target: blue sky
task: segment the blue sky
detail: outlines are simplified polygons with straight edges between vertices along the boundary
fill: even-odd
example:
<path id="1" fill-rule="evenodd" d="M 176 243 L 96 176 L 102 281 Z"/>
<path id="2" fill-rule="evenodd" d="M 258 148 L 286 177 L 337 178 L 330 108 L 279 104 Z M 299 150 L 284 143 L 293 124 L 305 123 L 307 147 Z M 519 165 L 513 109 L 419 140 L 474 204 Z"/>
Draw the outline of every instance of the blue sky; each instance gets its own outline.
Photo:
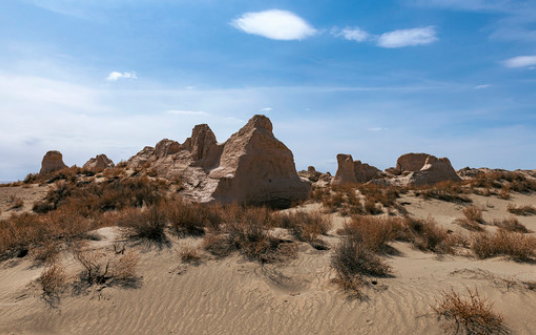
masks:
<path id="1" fill-rule="evenodd" d="M 313 164 L 318 170 L 336 172 L 336 154 L 343 153 L 383 169 L 394 165 L 401 153 L 422 152 L 449 157 L 456 169 L 464 166 L 536 169 L 536 1 L 482 0 L 289 1 L 203 0 L 13 0 L 0 2 L 0 180 L 16 180 L 39 170 L 41 158 L 47 150 L 61 150 L 68 165 L 80 164 L 103 152 L 115 161 L 126 160 L 144 147 L 167 137 L 184 143 L 195 124 L 208 123 L 222 143 L 254 114 L 267 114 L 274 124 L 274 134 L 293 151 L 298 170 Z"/>

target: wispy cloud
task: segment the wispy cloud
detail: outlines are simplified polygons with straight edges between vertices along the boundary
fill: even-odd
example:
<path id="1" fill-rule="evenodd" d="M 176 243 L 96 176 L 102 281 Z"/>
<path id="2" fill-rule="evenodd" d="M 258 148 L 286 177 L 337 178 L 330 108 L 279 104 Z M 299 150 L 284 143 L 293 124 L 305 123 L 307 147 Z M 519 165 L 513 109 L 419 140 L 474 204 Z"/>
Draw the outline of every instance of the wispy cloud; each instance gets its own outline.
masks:
<path id="1" fill-rule="evenodd" d="M 189 116 L 195 115 L 204 116 L 209 114 L 207 113 L 202 111 L 198 111 L 180 110 L 168 110 L 167 112 L 168 114 L 179 115 L 191 115 Z"/>
<path id="2" fill-rule="evenodd" d="M 475 89 L 484 89 L 488 88 L 492 86 L 491 84 L 481 84 L 483 85 L 479 85 L 475 86 Z"/>
<path id="3" fill-rule="evenodd" d="M 508 59 L 503 62 L 505 66 L 512 68 L 518 68 L 536 66 L 536 55 L 532 55 L 534 56 L 521 56 L 515 57 Z"/>
<path id="4" fill-rule="evenodd" d="M 397 30 L 390 32 L 385 33 L 379 36 L 377 44 L 378 46 L 386 48 L 398 48 L 411 46 L 424 45 L 433 43 L 439 40 L 436 34 L 435 27 L 429 25 L 429 27 L 409 29 Z"/>
<path id="5" fill-rule="evenodd" d="M 331 31 L 332 35 L 343 38 L 350 41 L 363 42 L 368 40 L 372 37 L 369 33 L 362 29 L 358 27 L 348 27 L 341 29 L 335 27 Z"/>
<path id="6" fill-rule="evenodd" d="M 266 107 L 261 109 L 260 108 L 260 112 L 268 112 L 272 111 L 272 108 L 270 107 Z"/>
<path id="7" fill-rule="evenodd" d="M 251 12 L 243 14 L 240 18 L 236 19 L 231 22 L 232 26 L 249 34 L 257 35 L 276 40 L 301 40 L 314 35 L 318 32 L 314 28 L 302 18 L 291 12 L 282 10 L 268 10 L 260 12 Z"/>
<path id="8" fill-rule="evenodd" d="M 110 73 L 106 79 L 108 81 L 116 81 L 120 79 L 136 79 L 138 78 L 136 74 L 136 72 L 122 72 L 124 73 L 114 71 Z"/>

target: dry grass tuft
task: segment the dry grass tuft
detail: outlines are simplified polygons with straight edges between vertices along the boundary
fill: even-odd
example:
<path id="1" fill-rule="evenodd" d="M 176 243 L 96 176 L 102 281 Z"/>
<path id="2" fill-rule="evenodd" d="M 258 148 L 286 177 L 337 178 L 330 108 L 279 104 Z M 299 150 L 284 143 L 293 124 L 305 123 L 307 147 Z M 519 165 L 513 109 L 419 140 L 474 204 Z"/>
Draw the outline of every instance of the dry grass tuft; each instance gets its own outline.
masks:
<path id="1" fill-rule="evenodd" d="M 318 211 L 309 212 L 297 211 L 296 212 L 284 213 L 285 214 L 277 213 L 272 215 L 273 226 L 289 229 L 296 238 L 302 241 L 312 242 L 317 240 L 319 235 L 326 235 L 332 226 L 331 220 Z"/>
<path id="2" fill-rule="evenodd" d="M 185 263 L 197 265 L 201 263 L 203 259 L 202 255 L 199 249 L 188 246 L 182 248 L 180 252 L 181 260 Z"/>
<path id="3" fill-rule="evenodd" d="M 506 231 L 513 232 L 523 233 L 527 233 L 531 232 L 527 229 L 528 228 L 519 222 L 517 218 L 513 217 L 510 218 L 501 220 L 494 220 L 491 224 L 495 226 Z"/>
<path id="4" fill-rule="evenodd" d="M 38 281 L 41 286 L 44 295 L 51 296 L 56 296 L 60 293 L 64 286 L 66 281 L 66 277 L 65 273 L 64 268 L 59 262 L 54 262 L 43 272 L 38 279 Z"/>
<path id="5" fill-rule="evenodd" d="M 470 245 L 471 249 L 479 259 L 483 259 L 503 255 L 509 256 L 516 261 L 525 262 L 532 262 L 536 256 L 536 237 L 513 232 L 510 232 L 499 229 L 496 233 L 492 234 L 488 233 L 479 233 L 474 235 Z"/>
<path id="6" fill-rule="evenodd" d="M 127 281 L 135 278 L 135 273 L 139 258 L 137 254 L 132 253 L 120 256 L 115 253 L 111 258 L 104 251 L 85 251 L 78 247 L 73 250 L 74 257 L 84 269 L 80 274 L 80 280 L 90 285 L 102 285 L 110 283 L 114 281 Z"/>
<path id="7" fill-rule="evenodd" d="M 465 334 L 474 335 L 508 334 L 508 330 L 504 328 L 502 316 L 493 311 L 492 305 L 487 303 L 486 299 L 481 298 L 477 289 L 473 291 L 467 288 L 468 297 L 463 297 L 452 289 L 450 292 L 442 292 L 441 299 L 433 309 L 439 317 L 444 317 L 449 320 L 454 320 L 456 329 L 454 334 L 458 334 L 460 331 Z"/>
<path id="8" fill-rule="evenodd" d="M 532 215 L 536 214 L 536 207 L 529 205 L 516 206 L 515 204 L 508 204 L 507 207 L 507 211 L 513 214 L 523 216 Z"/>
<path id="9" fill-rule="evenodd" d="M 445 182 L 440 182 L 433 186 L 426 186 L 419 189 L 415 191 L 415 195 L 418 196 L 422 195 L 423 199 L 436 199 L 449 202 L 460 203 L 470 203 L 473 201 L 465 195 L 465 191 L 461 183 L 457 182 L 447 181 Z"/>
<path id="10" fill-rule="evenodd" d="M 24 200 L 21 198 L 14 195 L 11 195 L 9 200 L 10 206 L 9 205 L 9 210 L 16 210 L 21 209 L 24 205 Z"/>
<path id="11" fill-rule="evenodd" d="M 119 225 L 128 229 L 128 234 L 132 237 L 144 239 L 160 243 L 165 243 L 167 240 L 165 232 L 165 228 L 167 227 L 167 222 L 166 213 L 160 205 L 154 205 L 143 211 L 136 209 L 131 209 L 125 210 L 121 218 L 118 223 Z"/>

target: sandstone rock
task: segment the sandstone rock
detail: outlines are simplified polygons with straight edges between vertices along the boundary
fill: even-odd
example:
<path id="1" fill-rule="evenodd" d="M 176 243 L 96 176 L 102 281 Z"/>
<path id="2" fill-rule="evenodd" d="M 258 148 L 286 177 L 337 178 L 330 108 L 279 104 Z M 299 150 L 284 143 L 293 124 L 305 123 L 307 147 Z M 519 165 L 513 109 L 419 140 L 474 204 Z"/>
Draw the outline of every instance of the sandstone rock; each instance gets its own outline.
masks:
<path id="1" fill-rule="evenodd" d="M 83 166 L 84 169 L 96 172 L 104 170 L 104 169 L 114 167 L 115 165 L 112 160 L 109 159 L 106 155 L 102 154 L 98 155 L 94 158 L 92 158 L 86 162 Z"/>
<path id="2" fill-rule="evenodd" d="M 434 156 L 430 155 L 426 160 L 424 165 L 419 171 L 413 172 L 410 176 L 409 180 L 409 184 L 418 186 L 423 185 L 429 185 L 444 181 L 460 181 L 461 179 L 457 174 L 450 162 L 448 158 L 438 158 Z"/>
<path id="3" fill-rule="evenodd" d="M 65 165 L 62 159 L 62 154 L 58 151 L 48 151 L 45 155 L 43 159 L 41 164 L 41 168 L 39 174 L 43 175 L 56 171 L 66 168 L 67 168 L 67 165 Z"/>
<path id="4" fill-rule="evenodd" d="M 202 202 L 217 201 L 221 203 L 263 204 L 278 207 L 285 207 L 296 201 L 303 200 L 309 195 L 310 184 L 301 180 L 296 172 L 292 152 L 282 143 L 274 137 L 270 120 L 264 116 L 256 115 L 241 129 L 222 144 L 218 144 L 215 135 L 206 124 L 195 126 L 190 137 L 182 144 L 168 140 L 161 141 L 155 148 L 147 147 L 128 160 L 127 165 L 132 168 L 143 166 L 156 172 L 157 176 L 171 179 L 179 177 L 187 183 L 184 194 L 193 200 Z"/>
<path id="5" fill-rule="evenodd" d="M 425 165 L 426 159 L 431 155 L 424 153 L 409 153 L 403 155 L 399 157 L 397 161 L 396 168 L 397 174 L 401 174 L 405 171 L 409 171 L 413 172 L 418 171 Z"/>
<path id="6" fill-rule="evenodd" d="M 217 202 L 226 203 L 239 202 L 250 204 L 266 204 L 276 207 L 288 207 L 293 202 L 306 199 L 310 191 L 310 185 L 302 181 L 298 176 L 295 167 L 292 152 L 281 142 L 275 138 L 272 132 L 272 124 L 267 117 L 260 115 L 255 115 L 244 127 L 230 137 L 224 146 L 219 165 L 209 173 L 209 179 L 218 180 L 218 185 L 212 195 Z"/>
<path id="7" fill-rule="evenodd" d="M 348 185 L 367 182 L 371 180 L 381 171 L 378 169 L 368 164 L 363 163 L 359 160 L 353 161 L 352 155 L 340 154 L 337 155 L 338 167 L 336 174 L 331 183 L 331 185 Z"/>

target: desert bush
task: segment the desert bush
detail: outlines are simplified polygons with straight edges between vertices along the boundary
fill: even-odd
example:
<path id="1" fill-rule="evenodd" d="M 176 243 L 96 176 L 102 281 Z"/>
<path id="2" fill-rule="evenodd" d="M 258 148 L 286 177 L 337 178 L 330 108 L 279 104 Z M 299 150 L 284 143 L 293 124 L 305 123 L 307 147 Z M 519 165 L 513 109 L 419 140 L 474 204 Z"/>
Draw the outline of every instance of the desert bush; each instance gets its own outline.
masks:
<path id="1" fill-rule="evenodd" d="M 185 263 L 193 264 L 196 265 L 200 263 L 201 263 L 202 259 L 203 259 L 201 254 L 199 251 L 199 249 L 188 246 L 182 248 L 180 252 L 181 260 Z"/>
<path id="2" fill-rule="evenodd" d="M 100 250 L 94 251 L 85 251 L 78 247 L 73 250 L 74 257 L 79 263 L 83 267 L 83 271 L 79 274 L 80 280 L 91 285 L 95 284 L 100 285 L 106 284 L 116 280 L 121 281 L 129 280 L 135 278 L 135 273 L 137 265 L 139 259 L 137 254 L 132 253 L 119 256 L 120 255 L 109 256 L 104 252 Z"/>
<path id="3" fill-rule="evenodd" d="M 388 243 L 394 240 L 397 236 L 401 228 L 401 220 L 396 218 L 385 217 L 355 216 L 347 223 L 346 223 L 340 233 L 347 235 L 354 236 L 368 249 L 375 253 L 386 252 L 390 250 Z"/>
<path id="4" fill-rule="evenodd" d="M 295 211 L 297 212 L 283 213 L 277 213 L 272 215 L 272 221 L 274 226 L 289 229 L 296 238 L 302 241 L 312 242 L 317 240 L 319 235 L 325 235 L 331 229 L 332 225 L 331 220 L 319 211 L 306 212 L 302 211 Z"/>
<path id="5" fill-rule="evenodd" d="M 182 198 L 178 198 L 165 202 L 164 210 L 165 210 L 171 226 L 178 236 L 183 237 L 189 235 L 205 235 L 204 226 L 218 227 L 221 222 L 222 222 L 221 213 L 212 206 L 203 204 L 194 204 L 185 202 Z"/>
<path id="6" fill-rule="evenodd" d="M 463 209 L 463 212 L 466 218 L 471 221 L 479 223 L 485 223 L 482 217 L 482 209 L 476 206 L 468 206 Z"/>
<path id="7" fill-rule="evenodd" d="M 322 199 L 322 203 L 324 207 L 328 208 L 331 212 L 335 212 L 340 208 L 341 208 L 344 203 L 344 194 L 338 191 L 334 191 L 329 193 L 325 196 Z"/>
<path id="8" fill-rule="evenodd" d="M 137 238 L 145 239 L 156 242 L 162 243 L 167 241 L 165 230 L 167 226 L 167 220 L 166 213 L 160 205 L 154 205 L 143 211 L 136 209 L 126 209 L 118 223 L 121 226 L 127 228 L 127 234 L 132 237 Z"/>
<path id="9" fill-rule="evenodd" d="M 24 200 L 21 198 L 14 195 L 11 195 L 9 201 L 10 205 L 9 208 L 10 210 L 14 210 L 21 209 L 24 205 Z"/>
<path id="10" fill-rule="evenodd" d="M 430 217 L 426 219 L 420 219 L 409 217 L 404 218 L 404 226 L 408 229 L 405 231 L 401 231 L 399 239 L 405 240 L 409 240 L 417 249 L 425 251 L 426 250 L 432 251 L 438 253 L 454 253 L 454 248 L 458 243 L 463 242 L 459 237 L 448 233 L 446 229 L 439 227 L 435 221 Z"/>
<path id="11" fill-rule="evenodd" d="M 518 221 L 515 217 L 511 217 L 511 218 L 500 220 L 494 220 L 491 224 L 495 226 L 506 231 L 512 232 L 525 233 L 529 233 L 529 231 L 526 226 L 525 226 Z"/>
<path id="12" fill-rule="evenodd" d="M 418 196 L 422 195 L 423 199 L 435 199 L 449 202 L 462 203 L 470 203 L 473 201 L 467 197 L 461 183 L 449 181 L 437 183 L 433 186 L 426 186 L 419 189 L 415 191 L 415 195 Z"/>
<path id="13" fill-rule="evenodd" d="M 202 243 L 202 248 L 214 256 L 221 258 L 226 257 L 236 250 L 235 246 L 230 239 L 228 235 L 222 235 L 210 234 L 205 236 Z"/>
<path id="14" fill-rule="evenodd" d="M 39 181 L 39 174 L 35 173 L 30 173 L 24 178 L 23 183 L 26 184 L 30 184 L 35 183 Z"/>
<path id="15" fill-rule="evenodd" d="M 508 204 L 507 207 L 507 211 L 513 214 L 518 215 L 526 216 L 527 215 L 532 215 L 536 214 L 536 207 L 535 207 L 531 205 L 524 205 L 518 206 L 514 204 Z"/>
<path id="16" fill-rule="evenodd" d="M 383 277 L 391 275 L 391 267 L 385 263 L 365 244 L 360 236 L 354 235 L 350 235 L 343 237 L 341 244 L 335 248 L 334 254 L 331 260 L 331 265 L 335 270 L 341 281 L 351 281 L 353 277 L 364 275 L 364 276 Z"/>
<path id="17" fill-rule="evenodd" d="M 395 205 L 396 201 L 400 196 L 398 191 L 395 187 L 391 186 L 387 187 L 383 187 L 373 184 L 367 184 L 359 187 L 359 191 L 365 196 L 365 202 L 375 203 L 379 203 L 387 208 L 391 207 Z"/>
<path id="18" fill-rule="evenodd" d="M 499 193 L 499 197 L 504 200 L 506 200 L 510 199 L 510 189 L 509 187 L 505 187 L 501 189 Z"/>
<path id="19" fill-rule="evenodd" d="M 237 250 L 249 260 L 254 260 L 259 261 L 262 263 L 271 263 L 295 257 L 296 248 L 293 243 L 276 238 L 270 235 L 266 230 L 259 226 L 237 225 L 232 228 L 229 239 L 234 245 Z"/>
<path id="20" fill-rule="evenodd" d="M 444 317 L 449 320 L 455 320 L 456 335 L 460 330 L 465 334 L 474 335 L 509 334 L 503 325 L 503 320 L 502 316 L 493 311 L 491 304 L 487 303 L 486 299 L 481 298 L 477 289 L 473 291 L 467 288 L 468 297 L 463 297 L 452 289 L 450 292 L 442 292 L 441 299 L 433 309 L 439 317 Z"/>
<path id="21" fill-rule="evenodd" d="M 38 279 L 38 282 L 43 290 L 43 294 L 50 296 L 57 295 L 60 293 L 66 281 L 66 277 L 65 273 L 64 268 L 59 262 L 54 262 L 45 270 L 44 270 Z"/>
<path id="22" fill-rule="evenodd" d="M 500 229 L 493 234 L 489 233 L 479 233 L 474 235 L 470 244 L 471 249 L 477 257 L 483 259 L 501 255 L 506 255 L 517 261 L 525 262 L 532 261 L 536 255 L 536 238 L 533 236 L 529 236 L 513 232 L 508 232 Z"/>

